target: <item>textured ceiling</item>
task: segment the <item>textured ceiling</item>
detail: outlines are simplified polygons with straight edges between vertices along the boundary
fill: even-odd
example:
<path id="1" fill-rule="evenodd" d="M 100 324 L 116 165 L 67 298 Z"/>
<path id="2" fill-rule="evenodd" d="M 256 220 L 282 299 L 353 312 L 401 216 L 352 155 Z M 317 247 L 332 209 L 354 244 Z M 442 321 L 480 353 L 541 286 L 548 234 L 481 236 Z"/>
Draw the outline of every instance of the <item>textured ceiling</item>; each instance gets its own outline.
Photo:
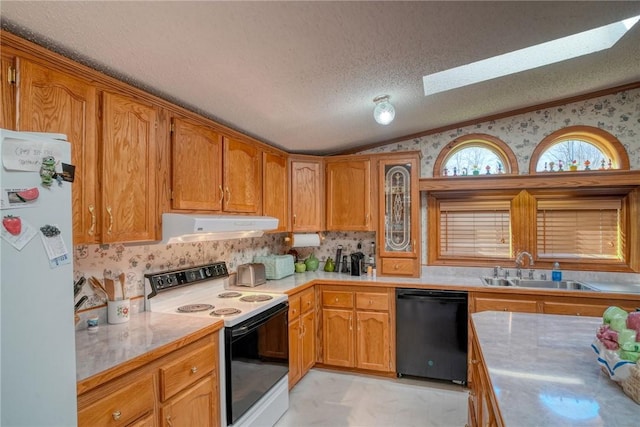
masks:
<path id="1" fill-rule="evenodd" d="M 1 0 L 0 7 L 2 27 L 98 69 L 278 147 L 293 152 L 327 154 L 381 142 L 469 120 L 628 83 L 640 81 L 640 23 L 611 49 L 567 61 L 427 97 L 423 95 L 421 76 L 640 15 L 640 1 L 537 2 L 215 2 L 211 1 L 137 2 L 41 2 Z M 388 93 L 396 109 L 396 120 L 386 127 L 373 121 L 373 97 Z"/>

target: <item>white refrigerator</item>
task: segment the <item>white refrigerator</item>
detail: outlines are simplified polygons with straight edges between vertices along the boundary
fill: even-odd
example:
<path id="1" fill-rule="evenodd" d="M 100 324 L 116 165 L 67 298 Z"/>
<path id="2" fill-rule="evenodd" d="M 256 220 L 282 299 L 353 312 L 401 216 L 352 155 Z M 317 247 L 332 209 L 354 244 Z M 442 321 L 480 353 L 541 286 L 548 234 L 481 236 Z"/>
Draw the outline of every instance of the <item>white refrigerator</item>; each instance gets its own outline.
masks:
<path id="1" fill-rule="evenodd" d="M 3 427 L 14 426 L 75 426 L 77 422 L 74 304 L 73 282 L 71 189 L 73 176 L 69 143 L 56 138 L 66 139 L 64 135 L 23 133 L 0 129 L 1 166 L 0 185 L 1 194 L 0 255 L 1 262 L 0 279 L 0 423 Z"/>

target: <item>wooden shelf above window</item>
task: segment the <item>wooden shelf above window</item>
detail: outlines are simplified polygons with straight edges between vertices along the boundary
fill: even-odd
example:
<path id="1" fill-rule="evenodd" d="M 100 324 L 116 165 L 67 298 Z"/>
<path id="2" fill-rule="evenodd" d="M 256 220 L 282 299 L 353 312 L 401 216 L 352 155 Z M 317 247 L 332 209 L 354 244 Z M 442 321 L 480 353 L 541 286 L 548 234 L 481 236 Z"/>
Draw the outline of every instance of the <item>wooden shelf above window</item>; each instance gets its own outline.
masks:
<path id="1" fill-rule="evenodd" d="M 640 187 L 640 170 L 606 170 L 602 171 L 550 172 L 533 175 L 490 175 L 468 176 L 425 178 L 420 179 L 419 191 L 458 191 L 498 189 L 537 189 L 601 187 Z"/>

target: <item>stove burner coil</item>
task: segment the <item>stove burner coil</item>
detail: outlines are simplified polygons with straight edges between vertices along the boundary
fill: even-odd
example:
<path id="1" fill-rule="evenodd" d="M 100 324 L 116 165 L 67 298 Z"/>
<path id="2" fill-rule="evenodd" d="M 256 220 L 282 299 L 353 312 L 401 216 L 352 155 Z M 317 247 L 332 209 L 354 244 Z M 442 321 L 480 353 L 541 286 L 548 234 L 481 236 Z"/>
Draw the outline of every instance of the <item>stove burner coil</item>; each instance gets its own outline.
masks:
<path id="1" fill-rule="evenodd" d="M 229 307 L 227 308 L 222 308 L 214 310 L 209 314 L 212 316 L 224 316 L 238 314 L 242 311 L 236 308 Z"/>
<path id="2" fill-rule="evenodd" d="M 271 300 L 273 297 L 269 295 L 261 294 L 256 294 L 252 295 L 248 295 L 240 298 L 240 301 L 247 302 L 261 302 Z"/>
<path id="3" fill-rule="evenodd" d="M 181 306 L 177 308 L 177 311 L 184 313 L 191 313 L 205 311 L 210 310 L 214 308 L 214 306 L 210 304 L 191 304 L 187 305 Z"/>
<path id="4" fill-rule="evenodd" d="M 231 298 L 240 297 L 242 294 L 240 292 L 230 291 L 229 292 L 225 292 L 218 294 L 218 297 L 221 298 Z"/>

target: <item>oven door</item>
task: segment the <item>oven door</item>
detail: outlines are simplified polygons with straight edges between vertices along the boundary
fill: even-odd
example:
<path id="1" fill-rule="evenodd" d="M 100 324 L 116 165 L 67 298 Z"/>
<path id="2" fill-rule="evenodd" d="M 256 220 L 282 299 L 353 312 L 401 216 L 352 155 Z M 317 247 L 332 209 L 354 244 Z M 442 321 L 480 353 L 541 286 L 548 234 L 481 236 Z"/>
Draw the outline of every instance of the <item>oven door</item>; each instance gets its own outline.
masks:
<path id="1" fill-rule="evenodd" d="M 233 424 L 256 403 L 280 380 L 288 374 L 289 363 L 288 346 L 288 303 L 285 302 L 260 313 L 237 325 L 225 328 L 226 406 L 227 424 Z"/>

